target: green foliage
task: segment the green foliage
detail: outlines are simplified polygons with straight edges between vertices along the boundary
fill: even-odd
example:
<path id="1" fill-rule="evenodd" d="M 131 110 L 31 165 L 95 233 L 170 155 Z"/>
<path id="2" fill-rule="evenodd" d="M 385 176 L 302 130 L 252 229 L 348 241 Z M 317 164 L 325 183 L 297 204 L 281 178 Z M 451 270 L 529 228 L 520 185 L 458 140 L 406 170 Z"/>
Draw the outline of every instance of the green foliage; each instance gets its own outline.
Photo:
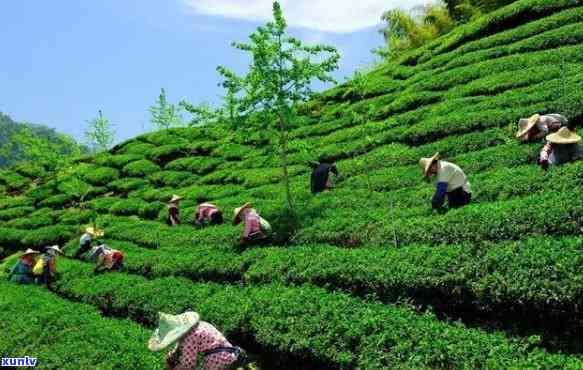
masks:
<path id="1" fill-rule="evenodd" d="M 96 308 L 81 304 L 70 302 L 56 296 L 40 287 L 28 286 L 19 286 L 3 281 L 0 284 L 0 290 L 11 293 L 0 295 L 0 310 L 11 320 L 3 320 L 2 327 L 3 336 L 0 342 L 4 351 L 14 357 L 24 357 L 30 354 L 29 349 L 22 345 L 21 337 L 34 338 L 35 356 L 38 360 L 38 366 L 63 369 L 108 367 L 113 368 L 124 367 L 130 363 L 137 368 L 162 369 L 163 359 L 161 355 L 149 351 L 145 345 L 150 334 L 146 329 L 130 321 L 104 318 Z M 22 310 L 22 307 L 35 307 L 31 310 Z M 73 326 L 76 330 L 67 330 Z M 112 357 L 112 351 L 118 354 Z M 103 365 L 107 357 L 107 366 Z"/>
<path id="2" fill-rule="evenodd" d="M 180 104 L 177 108 L 174 104 L 168 103 L 165 90 L 162 87 L 158 100 L 156 101 L 156 105 L 151 106 L 149 110 L 152 116 L 151 118 L 151 122 L 157 130 L 167 129 L 174 127 L 183 125 L 183 120 L 181 114 L 181 109 Z"/>
<path id="3" fill-rule="evenodd" d="M 0 184 L 5 185 L 7 190 L 11 192 L 16 191 L 21 191 L 25 189 L 29 184 L 29 180 L 15 172 L 10 170 L 2 170 L 0 173 Z"/>
<path id="4" fill-rule="evenodd" d="M 125 216 L 136 215 L 146 219 L 153 219 L 157 217 L 159 212 L 162 207 L 162 203 L 150 202 L 146 202 L 136 198 L 132 198 L 130 199 L 120 200 L 112 204 L 109 210 L 110 213 L 116 215 Z"/>
<path id="5" fill-rule="evenodd" d="M 112 190 L 117 193 L 128 193 L 132 191 L 146 187 L 149 183 L 148 181 L 140 178 L 123 178 L 109 183 L 108 188 Z"/>
<path id="6" fill-rule="evenodd" d="M 88 144 L 94 152 L 104 152 L 110 149 L 113 143 L 115 137 L 115 133 L 108 119 L 104 117 L 100 109 L 97 117 L 87 122 L 87 127 L 85 132 L 85 136 Z"/>
<path id="7" fill-rule="evenodd" d="M 295 113 L 295 105 L 312 96 L 312 84 L 314 80 L 326 83 L 335 81 L 329 74 L 337 68 L 340 56 L 334 47 L 322 45 L 304 46 L 301 41 L 287 34 L 287 26 L 279 3 L 276 0 L 273 4 L 273 21 L 259 27 L 250 37 L 251 43 L 233 43 L 233 47 L 251 54 L 252 62 L 248 74 L 241 78 L 223 66 L 217 68 L 225 80 L 223 86 L 229 91 L 246 91 L 240 98 L 240 111 L 245 115 L 257 112 L 261 118 L 254 124 L 252 119 L 247 123 L 260 130 L 271 132 L 273 152 L 279 153 L 283 175 L 283 184 L 285 188 L 288 206 L 293 209 L 293 200 L 289 185 L 288 170 L 288 137 Z"/>
<path id="8" fill-rule="evenodd" d="M 142 177 L 159 171 L 160 167 L 154 163 L 148 160 L 144 159 L 130 163 L 122 168 L 123 173 L 129 176 L 136 177 Z"/>
<path id="9" fill-rule="evenodd" d="M 177 159 L 167 164 L 165 167 L 166 170 L 177 171 L 188 171 L 200 175 L 204 175 L 209 173 L 213 171 L 222 161 L 218 159 L 205 157 L 189 157 L 187 158 L 183 158 Z"/>

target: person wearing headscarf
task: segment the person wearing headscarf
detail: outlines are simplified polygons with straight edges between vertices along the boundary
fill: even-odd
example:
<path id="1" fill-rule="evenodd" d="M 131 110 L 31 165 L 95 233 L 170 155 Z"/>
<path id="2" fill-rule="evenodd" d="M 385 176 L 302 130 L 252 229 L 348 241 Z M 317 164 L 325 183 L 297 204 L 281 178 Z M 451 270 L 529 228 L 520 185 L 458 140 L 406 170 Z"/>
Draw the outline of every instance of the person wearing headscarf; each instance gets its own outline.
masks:
<path id="1" fill-rule="evenodd" d="M 264 241 L 268 240 L 271 235 L 271 224 L 261 217 L 256 209 L 252 207 L 251 203 L 247 202 L 242 206 L 234 209 L 233 216 L 233 224 L 237 225 L 242 222 L 244 223 L 244 229 L 240 239 L 240 245 L 245 246 L 259 244 Z"/>
<path id="2" fill-rule="evenodd" d="M 238 364 L 245 364 L 245 352 L 239 347 L 233 346 L 217 328 L 207 322 L 201 321 L 198 314 L 190 310 L 179 315 L 173 315 L 159 312 L 159 325 L 148 342 L 148 348 L 152 351 L 160 351 L 174 345 L 174 349 L 167 354 L 166 361 L 167 369 L 176 370 L 186 370 L 200 368 L 207 370 L 220 370 L 236 368 Z"/>
<path id="3" fill-rule="evenodd" d="M 195 223 L 200 226 L 214 225 L 218 225 L 223 223 L 223 216 L 221 211 L 215 204 L 205 202 L 197 206 L 197 209 L 195 215 Z"/>
<path id="4" fill-rule="evenodd" d="M 316 194 L 334 188 L 334 184 L 330 177 L 330 173 L 333 173 L 336 177 L 340 176 L 336 166 L 332 161 L 332 163 L 320 162 L 316 162 L 312 164 L 314 165 L 311 175 L 311 193 Z"/>
<path id="5" fill-rule="evenodd" d="M 177 195 L 173 195 L 169 202 L 167 206 L 168 210 L 167 223 L 169 226 L 173 226 L 178 225 L 182 222 L 180 220 L 179 207 L 179 202 L 183 198 Z"/>
<path id="6" fill-rule="evenodd" d="M 463 170 L 458 166 L 452 163 L 445 161 L 439 159 L 439 153 L 429 158 L 421 158 L 419 164 L 423 171 L 423 175 L 427 181 L 431 181 L 431 178 L 437 178 L 436 190 L 432 200 L 432 205 L 433 209 L 438 209 L 442 208 L 447 198 L 449 208 L 457 208 L 462 207 L 470 203 L 471 199 L 471 191 L 470 184 Z"/>
<path id="7" fill-rule="evenodd" d="M 22 255 L 19 259 L 17 263 L 12 269 L 8 275 L 8 280 L 20 284 L 30 284 L 34 282 L 33 268 L 37 258 L 41 252 L 28 248 Z"/>
<path id="8" fill-rule="evenodd" d="M 552 165 L 560 165 L 566 163 L 583 159 L 583 148 L 580 144 L 582 138 L 573 131 L 566 127 L 563 127 L 557 132 L 546 137 L 547 141 L 540 153 L 539 162 L 542 168 L 546 170 Z"/>
<path id="9" fill-rule="evenodd" d="M 124 256 L 122 252 L 118 250 L 112 249 L 108 246 L 104 244 L 97 246 L 92 248 L 90 255 L 90 259 L 97 264 L 96 265 L 94 271 L 96 273 L 115 270 L 119 271 L 123 269 L 124 265 Z"/>
<path id="10" fill-rule="evenodd" d="M 38 276 L 37 279 L 37 283 L 44 284 L 49 288 L 56 277 L 57 271 L 56 263 L 58 255 L 63 253 L 57 244 L 52 246 L 47 247 L 44 254 L 41 255 L 40 259 L 41 261 L 37 261 L 33 269 L 33 273 Z M 42 271 L 38 271 L 37 266 L 42 260 Z"/>
<path id="11" fill-rule="evenodd" d="M 519 130 L 515 136 L 522 142 L 532 142 L 540 140 L 544 138 L 548 135 L 557 132 L 560 128 L 568 126 L 568 119 L 562 115 L 558 114 L 551 114 L 543 115 L 535 114 L 529 118 L 519 120 Z"/>
<path id="12" fill-rule="evenodd" d="M 97 229 L 93 227 L 87 227 L 85 233 L 80 237 L 79 247 L 74 256 L 74 258 L 79 258 L 86 253 L 91 249 L 92 243 L 95 239 L 100 238 L 104 236 L 104 231 Z"/>

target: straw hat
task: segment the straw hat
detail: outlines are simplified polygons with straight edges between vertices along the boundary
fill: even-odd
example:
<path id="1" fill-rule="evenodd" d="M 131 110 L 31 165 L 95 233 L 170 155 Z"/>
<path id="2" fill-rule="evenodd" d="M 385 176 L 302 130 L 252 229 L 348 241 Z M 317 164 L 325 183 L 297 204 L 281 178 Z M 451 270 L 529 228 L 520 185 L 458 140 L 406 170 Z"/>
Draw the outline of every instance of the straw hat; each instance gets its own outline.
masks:
<path id="1" fill-rule="evenodd" d="M 563 127 L 555 133 L 546 136 L 546 140 L 552 143 L 557 144 L 574 144 L 579 142 L 582 140 L 581 136 L 577 135 L 575 132 L 571 131 L 566 127 Z"/>
<path id="2" fill-rule="evenodd" d="M 40 254 L 40 252 L 29 248 L 21 255 L 24 256 L 32 254 Z"/>
<path id="3" fill-rule="evenodd" d="M 63 254 L 62 250 L 60 249 L 58 245 L 54 245 L 46 248 L 47 251 L 51 250 L 57 253 L 62 254 Z"/>
<path id="4" fill-rule="evenodd" d="M 181 196 L 174 194 L 169 202 L 172 203 L 180 200 L 183 199 Z"/>
<path id="5" fill-rule="evenodd" d="M 535 114 L 528 119 L 527 120 L 521 119 L 519 122 L 519 130 L 516 135 L 517 139 L 523 136 L 529 132 L 539 121 L 541 117 L 539 114 Z"/>
<path id="6" fill-rule="evenodd" d="M 104 235 L 104 231 L 100 229 L 98 229 L 91 227 L 87 227 L 85 230 L 86 232 L 94 237 L 103 237 Z"/>
<path id="7" fill-rule="evenodd" d="M 428 173 L 431 166 L 435 161 L 439 160 L 439 153 L 435 153 L 432 157 L 428 158 L 421 158 L 419 162 L 419 166 L 423 169 L 423 174 L 426 178 L 428 175 Z"/>
<path id="8" fill-rule="evenodd" d="M 240 215 L 243 210 L 251 207 L 253 205 L 249 202 L 246 203 L 240 207 L 234 209 L 233 214 L 233 224 L 236 225 L 240 223 L 241 221 Z"/>
<path id="9" fill-rule="evenodd" d="M 161 312 L 159 312 L 159 325 L 148 342 L 148 348 L 152 351 L 160 351 L 177 341 L 190 331 L 190 329 L 199 323 L 200 317 L 196 312 L 188 311 L 178 315 L 172 315 Z"/>

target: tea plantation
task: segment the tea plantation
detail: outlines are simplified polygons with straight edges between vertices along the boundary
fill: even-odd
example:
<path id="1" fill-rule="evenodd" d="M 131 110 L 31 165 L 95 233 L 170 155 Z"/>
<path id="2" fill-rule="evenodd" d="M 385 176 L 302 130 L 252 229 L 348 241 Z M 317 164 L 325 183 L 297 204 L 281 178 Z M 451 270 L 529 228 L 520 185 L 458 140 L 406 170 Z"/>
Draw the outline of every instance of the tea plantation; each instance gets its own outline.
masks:
<path id="1" fill-rule="evenodd" d="M 177 313 L 192 307 L 237 344 L 258 355 L 260 368 L 403 369 L 512 368 L 583 369 L 583 161 L 542 172 L 536 161 L 540 144 L 519 144 L 513 136 L 519 119 L 537 113 L 562 112 L 577 122 L 583 117 L 583 4 L 577 0 L 521 0 L 472 22 L 431 43 L 367 73 L 363 86 L 349 82 L 324 92 L 302 106 L 299 127 L 292 132 L 291 183 L 299 219 L 294 225 L 284 211 L 285 201 L 278 159 L 271 154 L 261 133 L 233 133 L 225 127 L 182 128 L 147 134 L 120 144 L 107 153 L 80 158 L 67 175 L 53 173 L 40 164 L 25 164 L 0 172 L 0 274 L 5 275 L 17 259 L 15 252 L 57 243 L 66 247 L 56 266 L 61 274 L 52 291 L 0 281 L 0 352 L 11 357 L 36 356 L 42 368 L 164 368 L 163 354 L 150 354 L 145 344 L 160 311 Z M 435 187 L 422 181 L 418 160 L 437 151 L 463 168 L 473 186 L 473 204 L 444 214 L 433 213 L 430 202 Z M 271 245 L 243 250 L 236 246 L 241 229 L 230 224 L 200 229 L 192 223 L 196 204 L 207 200 L 216 203 L 229 218 L 233 209 L 249 200 L 273 226 L 276 235 Z M 92 264 L 74 259 L 82 229 L 94 219 L 106 230 L 106 243 L 126 254 L 125 272 L 94 275 Z M 308 161 L 321 157 L 335 161 L 342 176 L 335 190 L 314 196 L 310 193 Z M 184 225 L 172 228 L 165 225 L 166 201 L 174 194 L 182 194 L 181 213 Z"/>

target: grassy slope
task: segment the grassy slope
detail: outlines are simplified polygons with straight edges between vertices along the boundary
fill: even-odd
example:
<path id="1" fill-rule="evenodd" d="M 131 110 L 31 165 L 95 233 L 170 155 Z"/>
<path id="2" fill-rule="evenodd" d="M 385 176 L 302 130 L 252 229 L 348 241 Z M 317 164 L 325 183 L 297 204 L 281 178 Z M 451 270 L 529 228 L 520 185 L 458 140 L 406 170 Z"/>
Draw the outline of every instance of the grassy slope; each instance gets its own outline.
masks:
<path id="1" fill-rule="evenodd" d="M 542 366 L 583 367 L 580 356 L 551 355 L 537 347 L 583 351 L 577 338 L 582 332 L 581 228 L 583 216 L 581 162 L 542 174 L 535 164 L 537 145 L 520 145 L 512 139 L 515 121 L 532 113 L 556 111 L 583 97 L 583 7 L 571 0 L 547 1 L 523 0 L 459 29 L 448 36 L 370 73 L 365 91 L 355 91 L 349 83 L 327 91 L 302 107 L 301 125 L 292 135 L 311 152 L 292 154 L 292 183 L 301 215 L 300 231 L 293 235 L 278 234 L 288 245 L 239 252 L 234 246 L 239 230 L 227 225 L 201 231 L 186 225 L 171 230 L 163 224 L 164 202 L 173 193 L 184 195 L 183 216 L 189 223 L 197 201 L 213 200 L 228 212 L 250 199 L 277 228 L 281 224 L 283 199 L 276 160 L 268 155 L 258 134 L 244 139 L 219 129 L 178 129 L 141 136 L 116 147 L 112 152 L 79 161 L 75 170 L 92 188 L 82 209 L 65 184 L 39 176 L 39 166 L 23 166 L 0 174 L 0 244 L 6 254 L 19 249 L 68 242 L 67 255 L 72 256 L 76 247 L 74 237 L 80 226 L 97 214 L 112 243 L 128 253 L 128 274 L 91 277 L 87 265 L 65 260 L 60 266 L 65 277 L 58 285 L 56 294 L 100 307 L 110 314 L 152 327 L 157 309 L 179 311 L 192 306 L 238 340 L 304 365 L 331 367 L 473 368 Z M 417 159 L 437 151 L 459 164 L 469 173 L 476 201 L 468 207 L 441 215 L 430 214 L 428 203 L 433 189 L 420 180 Z M 313 198 L 309 193 L 306 160 L 322 154 L 335 159 L 345 178 L 336 191 Z M 467 323 L 489 328 L 507 315 L 529 330 L 519 333 L 540 335 L 543 340 L 510 337 L 443 321 L 443 317 L 468 320 L 460 311 L 485 319 L 485 323 Z M 434 306 L 440 316 L 417 315 L 403 300 L 420 307 Z M 567 98 L 555 93 L 564 87 L 559 63 L 566 65 Z M 515 335 L 514 325 L 503 324 L 499 328 Z M 582 106 L 573 106 L 570 116 L 580 116 Z M 560 341 L 552 332 L 563 331 Z"/>

